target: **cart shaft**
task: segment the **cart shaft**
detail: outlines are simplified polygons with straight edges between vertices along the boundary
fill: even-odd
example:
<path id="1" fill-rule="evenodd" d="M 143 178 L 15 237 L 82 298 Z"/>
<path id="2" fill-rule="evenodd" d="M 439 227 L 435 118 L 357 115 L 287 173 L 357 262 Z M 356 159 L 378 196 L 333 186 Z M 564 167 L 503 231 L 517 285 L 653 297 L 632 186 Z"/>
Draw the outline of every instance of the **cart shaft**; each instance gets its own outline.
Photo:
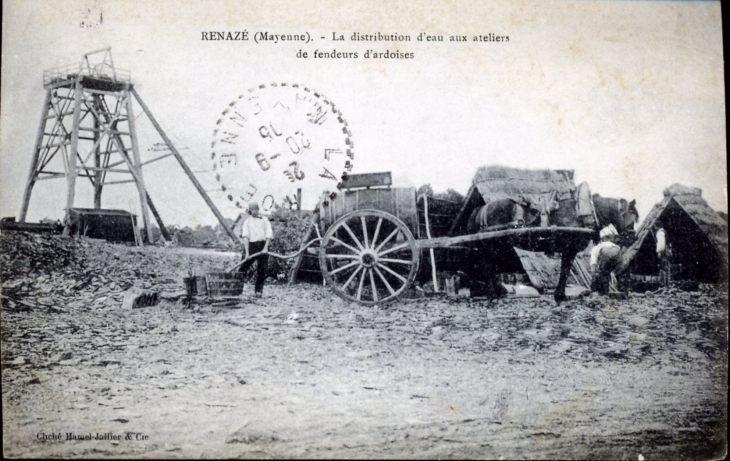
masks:
<path id="1" fill-rule="evenodd" d="M 586 239 L 594 235 L 595 231 L 589 228 L 561 227 L 553 226 L 551 227 L 537 227 L 519 228 L 488 232 L 484 232 L 454 237 L 445 237 L 417 240 L 416 243 L 419 249 L 440 248 L 446 248 L 469 242 L 478 242 L 491 240 L 499 238 L 523 238 L 527 237 L 534 238 L 562 238 L 567 235 L 580 236 Z"/>

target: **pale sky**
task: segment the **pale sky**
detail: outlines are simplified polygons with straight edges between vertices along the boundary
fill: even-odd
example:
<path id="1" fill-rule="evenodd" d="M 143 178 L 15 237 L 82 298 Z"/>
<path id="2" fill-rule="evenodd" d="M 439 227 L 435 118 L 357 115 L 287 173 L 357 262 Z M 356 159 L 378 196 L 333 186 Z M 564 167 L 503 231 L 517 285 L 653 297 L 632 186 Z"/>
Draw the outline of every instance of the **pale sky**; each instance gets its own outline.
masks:
<path id="1" fill-rule="evenodd" d="M 248 89 L 273 82 L 300 83 L 326 94 L 343 114 L 353 135 L 356 173 L 391 170 L 400 183 L 431 184 L 437 192 L 452 188 L 465 194 L 477 166 L 495 164 L 524 168 L 574 169 L 576 182 L 588 181 L 594 193 L 637 200 L 642 218 L 662 196 L 662 190 L 674 182 L 702 188 L 704 197 L 716 210 L 726 210 L 726 137 L 720 2 L 520 1 L 498 2 L 325 2 L 177 1 L 43 0 L 3 2 L 2 71 L 2 120 L 0 128 L 0 215 L 18 216 L 44 97 L 42 70 L 79 61 L 83 53 L 111 45 L 115 66 L 129 70 L 136 88 L 207 189 L 217 188 L 209 160 L 216 119 L 229 102 Z M 144 170 L 147 188 L 166 224 L 215 224 L 215 219 L 173 158 L 168 158 Z M 38 181 L 32 195 L 28 221 L 64 216 L 65 180 Z M 201 31 L 240 31 L 300 34 L 308 32 L 314 40 L 307 44 L 201 40 Z M 109 186 L 105 191 L 103 206 L 139 212 L 139 203 L 133 187 Z M 352 32 L 411 35 L 411 42 L 350 42 Z M 297 50 L 359 52 L 359 59 L 297 59 Z M 143 116 L 137 118 L 142 157 L 160 139 Z M 410 60 L 366 60 L 361 55 L 367 50 L 414 52 Z M 238 213 L 219 191 L 210 194 L 225 216 L 234 217 Z M 94 191 L 78 188 L 76 206 L 91 206 Z M 509 42 L 472 42 L 473 35 L 509 35 Z M 445 42 L 429 43 L 415 41 L 420 32 L 444 36 Z M 467 35 L 467 43 L 448 42 L 449 35 Z M 331 42 L 332 32 L 345 35 L 347 41 Z"/>

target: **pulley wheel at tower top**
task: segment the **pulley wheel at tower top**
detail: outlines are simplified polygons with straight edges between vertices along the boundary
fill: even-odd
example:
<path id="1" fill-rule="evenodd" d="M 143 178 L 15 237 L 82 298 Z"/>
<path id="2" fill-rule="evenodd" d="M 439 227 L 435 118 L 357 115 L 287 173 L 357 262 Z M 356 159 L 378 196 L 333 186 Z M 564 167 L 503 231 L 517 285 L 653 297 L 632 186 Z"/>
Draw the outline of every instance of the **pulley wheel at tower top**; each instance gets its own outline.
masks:
<path id="1" fill-rule="evenodd" d="M 346 214 L 332 224 L 323 237 L 320 250 L 320 268 L 327 284 L 336 294 L 345 299 L 365 305 L 373 305 L 390 301 L 404 294 L 411 285 L 418 271 L 419 259 L 419 251 L 412 234 L 404 223 L 391 214 L 376 210 L 360 210 Z"/>

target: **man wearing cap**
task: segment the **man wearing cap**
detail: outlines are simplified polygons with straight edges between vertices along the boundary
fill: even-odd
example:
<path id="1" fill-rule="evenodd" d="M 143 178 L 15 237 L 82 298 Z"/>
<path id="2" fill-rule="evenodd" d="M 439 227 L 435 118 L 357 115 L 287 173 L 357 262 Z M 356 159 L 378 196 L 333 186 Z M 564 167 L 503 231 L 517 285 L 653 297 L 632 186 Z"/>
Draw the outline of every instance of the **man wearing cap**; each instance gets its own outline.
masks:
<path id="1" fill-rule="evenodd" d="M 604 294 L 608 292 L 611 273 L 617 269 L 620 265 L 621 260 L 620 255 L 620 247 L 614 242 L 618 237 L 618 233 L 613 225 L 609 225 L 600 231 L 601 242 L 594 247 L 591 252 L 590 259 L 591 276 L 593 281 L 592 286 L 592 290 Z"/>
<path id="2" fill-rule="evenodd" d="M 273 236 L 272 226 L 267 218 L 259 214 L 259 205 L 253 201 L 249 206 L 250 217 L 243 222 L 241 229 L 241 235 L 244 247 L 243 260 L 247 259 L 251 255 L 260 254 L 242 264 L 238 272 L 247 273 L 254 261 L 257 261 L 257 266 L 255 286 L 255 293 L 257 297 L 262 297 L 263 286 L 266 275 L 266 268 L 268 261 L 268 245 Z"/>

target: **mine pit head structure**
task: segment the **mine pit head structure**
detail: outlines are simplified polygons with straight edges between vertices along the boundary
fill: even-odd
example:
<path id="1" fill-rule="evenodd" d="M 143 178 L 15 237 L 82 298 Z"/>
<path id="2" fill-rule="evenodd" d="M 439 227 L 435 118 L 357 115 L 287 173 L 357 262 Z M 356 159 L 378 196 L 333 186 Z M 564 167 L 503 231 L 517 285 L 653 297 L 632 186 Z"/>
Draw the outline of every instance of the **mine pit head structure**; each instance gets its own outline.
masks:
<path id="1" fill-rule="evenodd" d="M 45 96 L 18 222 L 25 222 L 33 189 L 38 181 L 54 179 L 65 179 L 67 188 L 64 236 L 70 233 L 78 179 L 88 181 L 93 190 L 94 209 L 102 209 L 102 194 L 104 187 L 121 184 L 135 184 L 147 241 L 153 242 L 149 213 L 155 217 L 164 239 L 170 241 L 170 236 L 145 186 L 143 166 L 171 157 L 175 158 L 232 240 L 238 242 L 237 237 L 135 89 L 129 72 L 115 67 L 109 47 L 84 54 L 80 63 L 46 70 L 43 74 Z M 133 100 L 139 105 L 167 146 L 170 152 L 152 154 L 154 158 L 142 158 L 137 137 Z M 157 178 L 146 178 L 153 181 Z"/>

